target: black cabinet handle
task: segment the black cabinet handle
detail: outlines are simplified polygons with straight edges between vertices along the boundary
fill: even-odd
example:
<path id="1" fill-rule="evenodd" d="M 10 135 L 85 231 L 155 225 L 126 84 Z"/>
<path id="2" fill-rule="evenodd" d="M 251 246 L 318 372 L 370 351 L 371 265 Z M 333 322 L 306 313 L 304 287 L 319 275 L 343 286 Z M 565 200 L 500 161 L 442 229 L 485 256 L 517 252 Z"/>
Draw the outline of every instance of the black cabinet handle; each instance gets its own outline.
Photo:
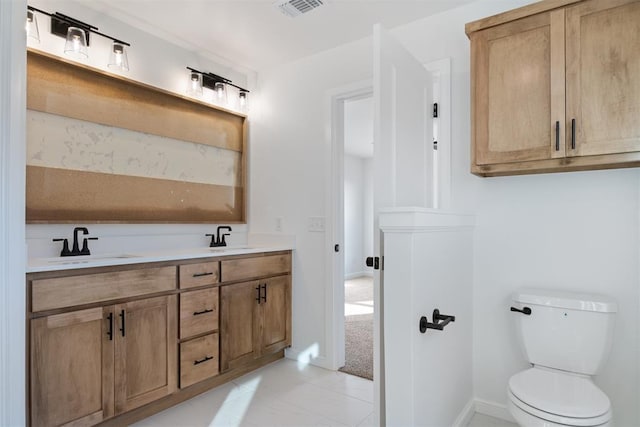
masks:
<path id="1" fill-rule="evenodd" d="M 255 288 L 257 292 L 257 294 L 256 301 L 257 301 L 259 305 L 261 302 L 261 286 L 259 285 Z"/>
<path id="2" fill-rule="evenodd" d="M 109 313 L 107 317 L 108 321 L 109 321 L 109 325 L 107 333 L 108 336 L 110 341 L 114 340 L 113 339 L 113 313 Z"/>
<path id="3" fill-rule="evenodd" d="M 426 316 L 421 316 L 419 324 L 419 329 L 421 333 L 425 333 L 427 329 L 433 329 L 441 331 L 451 322 L 455 322 L 455 316 L 440 314 L 439 309 L 434 309 L 433 314 L 433 323 L 429 323 Z"/>
<path id="4" fill-rule="evenodd" d="M 196 273 L 192 275 L 194 278 L 198 277 L 209 276 L 215 274 L 212 272 L 207 272 L 203 273 Z"/>
<path id="5" fill-rule="evenodd" d="M 523 307 L 523 309 L 519 309 L 515 307 L 511 307 L 510 310 L 510 311 L 514 312 L 518 312 L 527 315 L 531 315 L 532 311 L 531 308 L 527 307 Z"/>
<path id="6" fill-rule="evenodd" d="M 215 310 L 211 309 L 203 309 L 205 310 L 194 312 L 193 313 L 194 317 L 195 316 L 207 313 L 213 312 Z"/>
<path id="7" fill-rule="evenodd" d="M 560 122 L 558 121 L 556 121 L 555 128 L 555 150 L 558 151 L 559 151 L 560 147 Z"/>
<path id="8" fill-rule="evenodd" d="M 193 364 L 196 365 L 206 362 L 213 359 L 213 357 L 211 356 L 205 356 L 205 358 L 199 360 L 195 360 Z"/>
<path id="9" fill-rule="evenodd" d="M 119 329 L 121 332 L 122 337 L 125 337 L 125 310 L 123 309 L 119 315 L 121 319 L 121 326 Z"/>
<path id="10" fill-rule="evenodd" d="M 264 291 L 264 295 L 262 296 L 264 304 L 265 303 L 267 302 L 267 286 L 268 285 L 264 284 L 261 286 Z"/>
<path id="11" fill-rule="evenodd" d="M 571 149 L 574 150 L 575 150 L 576 146 L 576 120 L 574 117 L 571 122 Z"/>

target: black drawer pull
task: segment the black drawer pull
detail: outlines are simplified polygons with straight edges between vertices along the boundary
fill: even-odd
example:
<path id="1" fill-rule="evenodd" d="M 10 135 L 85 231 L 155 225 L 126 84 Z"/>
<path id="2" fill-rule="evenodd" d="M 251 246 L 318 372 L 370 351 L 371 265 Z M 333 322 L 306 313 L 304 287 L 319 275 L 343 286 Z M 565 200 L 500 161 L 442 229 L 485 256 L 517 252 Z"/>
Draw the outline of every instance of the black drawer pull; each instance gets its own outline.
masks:
<path id="1" fill-rule="evenodd" d="M 213 357 L 211 356 L 205 356 L 205 358 L 200 360 L 195 360 L 193 364 L 196 365 L 206 362 L 213 359 Z"/>
<path id="2" fill-rule="evenodd" d="M 123 309 L 120 314 L 119 316 L 121 317 L 121 328 L 118 329 L 122 332 L 121 333 L 122 337 L 125 337 L 125 310 Z"/>
<path id="3" fill-rule="evenodd" d="M 256 301 L 257 301 L 259 305 L 261 302 L 261 285 L 259 285 L 255 288 L 257 292 L 257 294 Z"/>
<path id="4" fill-rule="evenodd" d="M 532 311 L 531 308 L 527 307 L 523 307 L 523 309 L 519 309 L 511 306 L 510 311 L 514 312 L 518 312 L 527 315 L 531 315 Z"/>
<path id="5" fill-rule="evenodd" d="M 208 276 L 215 274 L 212 272 L 207 272 L 203 273 L 195 273 L 192 275 L 194 278 Z"/>
<path id="6" fill-rule="evenodd" d="M 556 121 L 555 128 L 555 150 L 558 151 L 559 151 L 560 147 L 560 122 L 558 121 Z"/>
<path id="7" fill-rule="evenodd" d="M 215 310 L 211 309 L 203 309 L 205 310 L 194 312 L 193 313 L 194 317 L 195 316 L 207 313 L 213 312 Z"/>
<path id="8" fill-rule="evenodd" d="M 575 150 L 576 146 L 576 120 L 574 117 L 571 121 L 571 149 L 574 150 Z"/>
<path id="9" fill-rule="evenodd" d="M 109 313 L 108 317 L 107 315 L 108 322 L 109 320 L 109 325 L 107 333 L 108 336 L 110 341 L 114 340 L 113 339 L 113 313 Z"/>
<path id="10" fill-rule="evenodd" d="M 261 287 L 264 291 L 264 295 L 262 297 L 263 301 L 262 302 L 266 303 L 267 301 L 267 286 L 268 285 L 265 284 L 261 285 Z"/>

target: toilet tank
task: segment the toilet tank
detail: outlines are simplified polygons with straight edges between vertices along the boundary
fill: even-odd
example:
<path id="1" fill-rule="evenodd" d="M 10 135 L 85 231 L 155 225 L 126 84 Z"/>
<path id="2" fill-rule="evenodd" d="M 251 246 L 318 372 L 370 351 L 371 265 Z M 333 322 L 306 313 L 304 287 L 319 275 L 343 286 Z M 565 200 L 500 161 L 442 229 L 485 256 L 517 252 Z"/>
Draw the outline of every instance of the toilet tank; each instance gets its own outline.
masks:
<path id="1" fill-rule="evenodd" d="M 527 315 L 517 312 L 511 313 L 516 323 L 521 345 L 527 359 L 531 364 L 588 375 L 596 375 L 605 362 L 611 347 L 615 316 L 617 305 L 614 299 L 602 295 L 562 292 L 548 290 L 524 289 L 513 294 L 514 308 L 521 309 L 528 306 L 531 310 L 531 314 Z"/>

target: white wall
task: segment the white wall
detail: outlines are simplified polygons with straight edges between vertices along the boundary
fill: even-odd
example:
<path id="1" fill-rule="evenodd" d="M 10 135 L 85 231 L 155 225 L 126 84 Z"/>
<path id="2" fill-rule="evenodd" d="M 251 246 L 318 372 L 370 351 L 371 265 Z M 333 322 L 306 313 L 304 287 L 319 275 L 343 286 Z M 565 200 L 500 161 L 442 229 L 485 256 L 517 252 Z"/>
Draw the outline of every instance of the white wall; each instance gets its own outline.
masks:
<path id="1" fill-rule="evenodd" d="M 252 232 L 275 232 L 276 218 L 283 218 L 283 231 L 296 235 L 296 250 L 294 254 L 293 289 L 293 345 L 291 354 L 301 353 L 314 355 L 314 363 L 326 366 L 325 299 L 330 277 L 326 277 L 325 263 L 334 250 L 326 245 L 325 233 L 308 232 L 309 217 L 327 217 L 330 208 L 325 202 L 326 191 L 330 191 L 330 140 L 327 133 L 330 127 L 329 114 L 329 90 L 349 83 L 361 81 L 371 77 L 372 49 L 370 40 L 362 40 L 260 74 L 260 104 L 252 109 L 251 146 L 250 213 Z"/>
<path id="2" fill-rule="evenodd" d="M 638 370 L 640 355 L 638 342 L 639 328 L 639 269 L 638 210 L 639 175 L 637 169 L 497 178 L 478 178 L 469 174 L 469 43 L 464 33 L 464 23 L 528 3 L 523 1 L 500 2 L 487 0 L 478 2 L 402 28 L 396 34 L 421 61 L 426 62 L 445 56 L 452 57 L 452 132 L 453 206 L 477 212 L 478 218 L 475 242 L 474 306 L 474 384 L 476 398 L 500 404 L 506 404 L 506 386 L 508 378 L 526 365 L 516 343 L 509 311 L 510 293 L 523 286 L 529 286 L 597 292 L 615 297 L 621 305 L 611 357 L 605 369 L 596 381 L 612 400 L 617 425 L 640 425 L 638 402 L 640 377 Z M 439 40 L 429 45 L 424 40 Z"/>
<path id="3" fill-rule="evenodd" d="M 364 185 L 363 160 L 359 157 L 345 154 L 344 161 L 344 234 L 345 279 L 357 277 L 364 273 L 364 250 L 363 246 L 364 240 Z"/>
<path id="4" fill-rule="evenodd" d="M 359 157 L 346 154 L 344 158 L 344 204 L 345 238 L 344 242 L 345 270 L 345 280 L 365 275 L 372 275 L 371 270 L 365 266 L 365 257 L 373 255 L 373 188 L 372 159 Z"/>
<path id="5" fill-rule="evenodd" d="M 121 73 L 128 78 L 183 95 L 186 89 L 187 75 L 186 66 L 216 73 L 229 78 L 239 85 L 253 89 L 256 77 L 255 72 L 212 61 L 194 52 L 156 37 L 122 21 L 109 17 L 100 12 L 101 3 L 79 3 L 72 0 L 34 0 L 30 5 L 51 13 L 60 12 L 96 26 L 104 33 L 124 40 L 132 44 L 128 55 L 130 71 Z M 92 253 L 117 253 L 165 248 L 186 248 L 207 246 L 209 239 L 204 234 L 214 232 L 217 224 L 153 225 L 79 224 L 58 225 L 27 225 L 26 236 L 30 257 L 51 257 L 60 255 L 60 246 L 51 242 L 52 237 L 71 238 L 73 226 L 87 226 L 93 236 L 101 239 L 91 244 Z M 29 40 L 29 46 L 67 59 L 63 52 L 65 39 L 49 33 L 50 22 L 47 16 L 36 13 L 39 27 L 40 43 Z M 107 39 L 93 34 L 89 51 L 89 59 L 81 62 L 99 69 L 114 72 L 106 67 L 111 42 Z M 233 233 L 228 242 L 232 244 L 246 244 L 248 226 L 243 224 L 233 225 Z M 205 101 L 212 92 L 205 90 Z"/>
<path id="6" fill-rule="evenodd" d="M 24 274 L 26 250 L 24 245 L 25 151 L 25 112 L 26 64 L 24 27 L 26 16 L 26 1 L 17 0 L 13 1 L 0 1 L 0 50 L 3 54 L 0 60 L 0 426 L 21 426 L 25 424 L 25 360 L 24 356 L 25 342 L 25 297 Z"/>
<path id="7" fill-rule="evenodd" d="M 476 397 L 500 405 L 505 405 L 507 379 L 526 365 L 517 348 L 508 310 L 510 293 L 524 285 L 597 291 L 617 298 L 621 305 L 611 359 L 597 382 L 612 399 L 617 425 L 640 425 L 638 362 L 639 358 L 638 213 L 639 174 L 636 169 L 500 178 L 478 178 L 469 173 L 470 96 L 469 91 L 469 43 L 464 33 L 464 23 L 529 3 L 521 0 L 505 1 L 484 0 L 401 27 L 392 33 L 423 63 L 450 56 L 452 61 L 452 208 L 476 212 L 478 220 L 474 250 L 474 384 Z M 298 234 L 294 297 L 294 343 L 300 351 L 314 344 L 319 345 L 320 365 L 324 354 L 324 298 L 328 288 L 323 268 L 327 254 L 324 236 L 305 232 L 307 217 L 329 214 L 324 195 L 329 181 L 329 148 L 326 91 L 371 77 L 371 41 L 366 38 L 261 74 L 262 114 L 254 119 L 253 136 L 255 162 L 252 182 L 252 212 L 264 213 L 251 224 L 258 231 L 272 231 L 275 217 L 283 216 L 287 224 Z"/>

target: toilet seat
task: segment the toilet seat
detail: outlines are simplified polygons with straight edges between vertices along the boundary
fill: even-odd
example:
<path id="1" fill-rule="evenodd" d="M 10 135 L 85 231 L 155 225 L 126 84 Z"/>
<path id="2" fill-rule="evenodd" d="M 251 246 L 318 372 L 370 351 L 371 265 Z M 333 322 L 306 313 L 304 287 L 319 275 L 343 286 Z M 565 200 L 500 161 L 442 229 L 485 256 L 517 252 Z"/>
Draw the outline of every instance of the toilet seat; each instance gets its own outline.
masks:
<path id="1" fill-rule="evenodd" d="M 509 398 L 516 407 L 538 418 L 554 423 L 575 426 L 596 426 L 604 424 L 611 420 L 611 408 L 609 398 L 587 377 L 540 367 L 534 367 L 512 376 L 509 381 Z"/>

